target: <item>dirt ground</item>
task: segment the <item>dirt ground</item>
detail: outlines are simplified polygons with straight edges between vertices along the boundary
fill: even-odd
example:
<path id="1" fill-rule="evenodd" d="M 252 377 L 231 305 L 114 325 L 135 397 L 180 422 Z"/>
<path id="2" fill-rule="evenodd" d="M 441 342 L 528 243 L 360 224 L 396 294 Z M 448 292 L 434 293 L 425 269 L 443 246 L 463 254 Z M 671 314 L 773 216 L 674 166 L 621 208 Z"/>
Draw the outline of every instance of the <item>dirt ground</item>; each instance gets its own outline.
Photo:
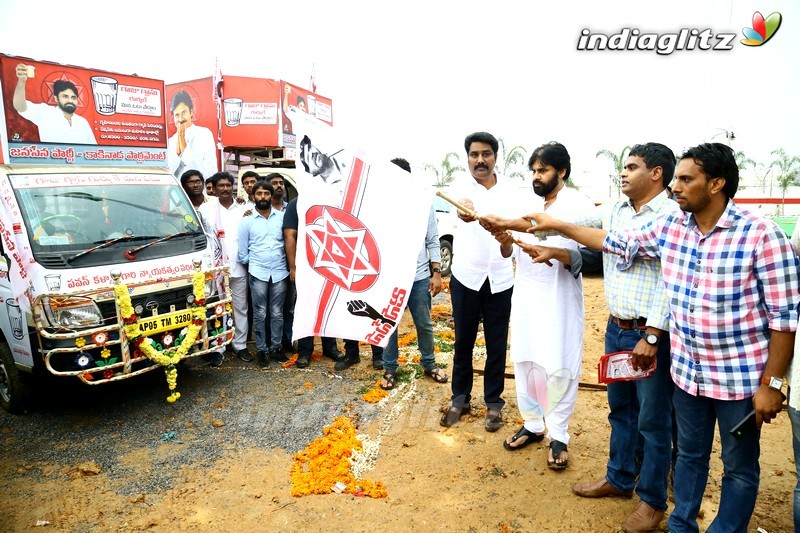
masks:
<path id="1" fill-rule="evenodd" d="M 608 450 L 607 404 L 604 391 L 581 387 L 571 424 L 570 467 L 561 472 L 546 468 L 547 448 L 545 443 L 511 453 L 502 448 L 502 440 L 517 430 L 520 421 L 517 413 L 513 379 L 506 380 L 504 428 L 495 434 L 484 431 L 482 404 L 473 400 L 473 414 L 449 429 L 438 426 L 440 411 L 448 405 L 450 388 L 424 378 L 399 386 L 357 430 L 375 443 L 374 468 L 363 475 L 366 479 L 384 482 L 389 497 L 377 499 L 332 493 L 296 498 L 290 495 L 291 454 L 283 449 L 251 446 L 228 434 L 229 443 L 215 460 L 179 465 L 172 486 L 131 495 L 122 490 L 102 465 L 40 462 L 8 454 L 0 466 L 0 530 L 119 531 L 294 531 L 309 527 L 324 531 L 412 530 L 461 531 L 614 532 L 635 507 L 638 500 L 585 500 L 571 494 L 571 484 L 604 475 Z M 791 495 L 795 477 L 789 420 L 784 413 L 762 431 L 761 489 L 750 531 L 791 532 Z M 583 382 L 596 384 L 596 361 L 602 350 L 606 316 L 601 277 L 585 279 L 586 326 Z M 123 461 L 142 474 L 167 466 L 170 457 L 191 444 L 164 442 L 155 447 L 127 448 Z M 717 440 L 700 522 L 703 531 L 716 515 L 722 473 Z M 6 428 L 0 436 L 5 448 L 20 445 Z M 451 369 L 451 353 L 442 352 L 437 359 Z M 482 379 L 476 376 L 475 398 L 482 398 Z M 364 363 L 352 372 L 370 373 Z M 407 315 L 400 333 L 409 330 Z M 40 473 L 36 476 L 25 475 L 32 468 Z M 449 306 L 449 297 L 436 299 Z M 69 446 L 60 440 L 52 446 Z"/>

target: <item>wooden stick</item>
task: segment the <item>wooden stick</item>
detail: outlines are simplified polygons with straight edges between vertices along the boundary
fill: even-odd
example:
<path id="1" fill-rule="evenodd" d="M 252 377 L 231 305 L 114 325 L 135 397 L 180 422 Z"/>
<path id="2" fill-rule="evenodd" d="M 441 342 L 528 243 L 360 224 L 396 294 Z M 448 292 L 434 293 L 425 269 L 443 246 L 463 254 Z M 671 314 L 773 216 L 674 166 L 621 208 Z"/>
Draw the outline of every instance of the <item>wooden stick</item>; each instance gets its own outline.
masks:
<path id="1" fill-rule="evenodd" d="M 475 217 L 479 220 L 481 219 L 480 215 L 466 207 L 461 204 L 447 195 L 440 191 L 436 191 L 436 195 L 442 198 L 447 201 L 453 205 L 461 211 L 465 213 Z M 512 241 L 518 245 L 523 244 L 523 242 L 513 237 L 512 234 Z M 550 267 L 553 264 L 548 263 Z"/>
<path id="2" fill-rule="evenodd" d="M 464 206 L 458 202 L 447 195 L 440 191 L 436 191 L 436 195 L 442 198 L 447 201 L 453 205 L 461 211 L 467 214 L 475 217 L 480 219 L 480 216 L 475 212 Z"/>

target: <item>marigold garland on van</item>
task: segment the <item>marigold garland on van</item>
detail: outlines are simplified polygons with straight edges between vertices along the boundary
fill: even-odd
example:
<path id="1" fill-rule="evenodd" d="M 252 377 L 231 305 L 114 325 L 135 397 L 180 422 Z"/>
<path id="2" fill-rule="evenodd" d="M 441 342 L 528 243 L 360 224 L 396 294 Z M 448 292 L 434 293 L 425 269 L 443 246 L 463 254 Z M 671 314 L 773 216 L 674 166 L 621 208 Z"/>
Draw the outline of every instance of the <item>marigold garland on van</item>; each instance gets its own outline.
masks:
<path id="1" fill-rule="evenodd" d="M 192 281 L 194 299 L 192 303 L 192 320 L 180 344 L 170 349 L 163 348 L 148 337 L 142 335 L 138 322 L 138 318 L 133 307 L 127 286 L 123 283 L 119 283 L 114 286 L 114 292 L 124 324 L 123 328 L 128 339 L 135 349 L 139 351 L 147 357 L 164 368 L 169 389 L 172 393 L 167 398 L 168 403 L 173 403 L 180 397 L 180 393 L 175 390 L 177 386 L 177 370 L 175 366 L 184 357 L 195 342 L 205 321 L 206 316 L 205 299 L 205 274 L 198 270 L 193 274 Z"/>

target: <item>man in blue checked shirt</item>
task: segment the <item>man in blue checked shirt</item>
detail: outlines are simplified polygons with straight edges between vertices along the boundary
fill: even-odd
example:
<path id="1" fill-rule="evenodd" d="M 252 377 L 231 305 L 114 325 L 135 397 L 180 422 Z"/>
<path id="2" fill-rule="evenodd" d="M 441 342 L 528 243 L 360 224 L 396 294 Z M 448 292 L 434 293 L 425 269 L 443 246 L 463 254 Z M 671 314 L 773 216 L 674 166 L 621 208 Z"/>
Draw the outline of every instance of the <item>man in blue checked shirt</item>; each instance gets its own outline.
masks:
<path id="1" fill-rule="evenodd" d="M 239 227 L 239 239 L 238 262 L 246 266 L 248 270 L 248 281 L 253 307 L 253 328 L 255 332 L 258 360 L 260 367 L 268 367 L 270 358 L 278 362 L 285 362 L 289 359 L 281 352 L 281 344 L 283 328 L 283 308 L 289 281 L 283 234 L 283 212 L 273 209 L 271 205 L 273 187 L 269 182 L 261 180 L 253 186 L 252 192 L 255 205 L 253 216 L 244 217 Z M 266 339 L 265 324 L 267 308 L 270 314 L 270 339 Z"/>
<path id="2" fill-rule="evenodd" d="M 732 148 L 719 143 L 707 143 L 686 150 L 678 164 L 673 191 L 681 212 L 662 216 L 641 228 L 608 232 L 602 250 L 622 256 L 629 265 L 636 256 L 660 260 L 671 313 L 670 336 L 672 353 L 671 374 L 676 386 L 673 401 L 678 427 L 678 455 L 674 483 L 675 506 L 668 521 L 669 530 L 678 533 L 699 531 L 697 520 L 707 480 L 715 427 L 719 425 L 724 471 L 718 514 L 706 531 L 711 532 L 746 531 L 755 505 L 759 483 L 760 428 L 763 421 L 768 423 L 781 411 L 783 379 L 792 356 L 800 300 L 797 257 L 786 235 L 777 225 L 740 209 L 732 200 L 738 188 L 739 175 Z M 755 427 L 735 437 L 730 431 L 754 409 Z M 537 229 L 560 228 L 536 215 Z M 583 229 L 585 240 L 597 239 L 590 229 Z"/>

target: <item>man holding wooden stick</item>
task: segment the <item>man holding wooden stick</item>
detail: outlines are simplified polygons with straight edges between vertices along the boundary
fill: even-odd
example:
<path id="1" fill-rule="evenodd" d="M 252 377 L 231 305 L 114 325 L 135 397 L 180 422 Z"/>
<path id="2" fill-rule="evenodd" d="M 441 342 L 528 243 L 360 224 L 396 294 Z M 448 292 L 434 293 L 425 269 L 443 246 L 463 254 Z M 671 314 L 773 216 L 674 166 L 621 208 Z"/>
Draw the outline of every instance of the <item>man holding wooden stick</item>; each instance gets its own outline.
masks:
<path id="1" fill-rule="evenodd" d="M 452 384 L 452 404 L 440 419 L 441 426 L 450 427 L 469 411 L 473 381 L 473 354 L 479 323 L 483 320 L 486 349 L 486 358 L 484 378 L 484 398 L 487 407 L 485 430 L 492 432 L 502 428 L 501 410 L 505 403 L 501 396 L 503 391 L 509 319 L 513 286 L 512 260 L 503 257 L 493 236 L 479 225 L 475 213 L 460 211 L 450 285 L 455 329 L 455 339 Z M 507 213 L 515 193 L 506 180 L 494 172 L 498 143 L 494 136 L 486 132 L 476 132 L 466 137 L 465 141 L 469 170 L 473 179 L 464 183 L 459 192 L 460 203 L 469 210 L 484 213 Z"/>

